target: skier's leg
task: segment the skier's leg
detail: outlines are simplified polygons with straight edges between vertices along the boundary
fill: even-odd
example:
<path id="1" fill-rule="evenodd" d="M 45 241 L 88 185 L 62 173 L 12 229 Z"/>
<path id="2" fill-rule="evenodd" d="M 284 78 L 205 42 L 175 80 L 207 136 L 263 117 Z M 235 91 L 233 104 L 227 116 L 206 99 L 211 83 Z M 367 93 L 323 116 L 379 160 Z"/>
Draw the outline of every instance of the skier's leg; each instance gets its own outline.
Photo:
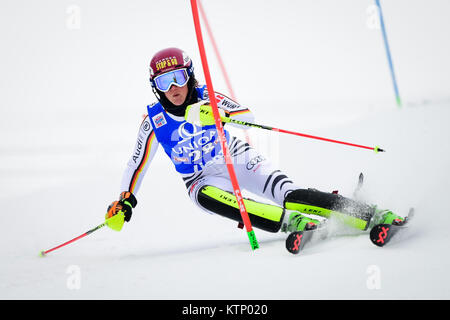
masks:
<path id="1" fill-rule="evenodd" d="M 285 195 L 296 188 L 288 177 L 279 170 L 273 170 L 268 161 L 246 143 L 232 137 L 229 144 L 229 148 L 240 187 L 268 200 L 263 202 L 244 197 L 244 203 L 253 227 L 270 232 L 302 230 L 320 224 L 318 220 L 306 217 L 298 212 L 287 212 L 283 206 Z M 242 223 L 242 219 L 225 164 L 219 163 L 204 169 L 201 173 L 192 174 L 183 177 L 190 196 L 194 203 L 207 212 L 217 214 Z M 269 200 L 275 204 L 268 204 Z"/>
<path id="2" fill-rule="evenodd" d="M 401 225 L 405 222 L 405 218 L 399 216 L 388 210 L 380 210 L 374 205 L 370 205 L 344 197 L 338 194 L 322 192 L 315 189 L 297 189 L 288 194 L 283 205 L 287 209 L 296 210 L 303 213 L 309 213 L 318 215 L 329 218 L 333 217 L 352 227 L 362 230 L 366 230 L 379 223 L 386 224 L 394 224 Z"/>
<path id="3" fill-rule="evenodd" d="M 288 193 L 300 187 L 294 184 L 292 180 L 283 172 L 277 168 L 265 157 L 252 147 L 243 148 L 238 146 L 247 145 L 236 138 L 235 148 L 230 149 L 235 171 L 240 187 L 244 190 L 263 198 L 273 202 L 279 206 L 283 206 L 284 200 Z M 234 149 L 238 151 L 233 152 Z"/>
<path id="4" fill-rule="evenodd" d="M 369 227 L 369 223 L 377 210 L 372 206 L 349 199 L 337 194 L 323 192 L 313 189 L 302 189 L 297 186 L 282 172 L 276 169 L 263 157 L 257 152 L 246 144 L 238 140 L 231 144 L 230 153 L 233 157 L 234 167 L 240 187 L 256 195 L 275 202 L 275 206 L 250 199 L 245 199 L 244 203 L 253 226 L 270 232 L 300 230 L 307 224 L 311 222 L 316 224 L 321 222 L 305 217 L 301 213 L 317 215 L 327 218 L 334 217 L 355 228 L 365 230 Z M 215 213 L 233 220 L 242 222 L 240 213 L 227 172 L 226 165 L 215 165 L 197 174 L 184 178 L 191 198 L 198 206 L 210 213 Z"/>
<path id="5" fill-rule="evenodd" d="M 232 191 L 232 186 L 230 182 L 226 177 L 216 176 L 206 176 L 193 183 L 189 190 L 189 194 L 194 203 L 207 212 L 212 214 L 216 214 L 238 222 L 243 223 L 242 219 L 236 198 Z M 281 230 L 285 232 L 302 230 L 315 227 L 321 222 L 304 216 L 296 212 L 295 215 L 291 213 L 286 213 L 286 210 L 282 207 L 246 198 L 243 201 L 253 227 L 275 233 Z"/>
<path id="6" fill-rule="evenodd" d="M 347 198 L 337 194 L 324 192 L 314 189 L 298 189 L 289 193 L 286 197 L 284 202 L 284 206 L 286 209 L 295 210 L 304 213 L 317 215 L 328 218 L 333 217 L 352 227 L 362 230 L 366 230 L 369 226 L 371 219 L 375 213 L 375 207 Z"/>
<path id="7" fill-rule="evenodd" d="M 194 203 L 207 212 L 219 215 L 242 223 L 240 211 L 235 197 L 232 191 L 233 189 L 228 178 L 219 176 L 207 176 L 195 182 L 189 190 L 189 195 Z M 281 227 L 282 220 L 284 216 L 284 208 L 277 206 L 254 201 L 250 199 L 244 199 L 244 203 L 253 227 L 261 229 L 270 232 L 278 232 Z"/>
<path id="8" fill-rule="evenodd" d="M 277 170 L 271 163 L 252 148 L 248 148 L 245 152 L 234 156 L 235 170 L 241 187 L 255 194 L 271 200 L 289 210 L 294 210 L 302 213 L 318 215 L 327 218 L 333 217 L 338 219 L 346 224 L 361 230 L 366 230 L 375 211 L 374 207 L 352 200 L 336 194 L 323 192 L 313 189 L 303 189 L 293 183 L 293 181 L 285 174 L 281 170 Z"/>

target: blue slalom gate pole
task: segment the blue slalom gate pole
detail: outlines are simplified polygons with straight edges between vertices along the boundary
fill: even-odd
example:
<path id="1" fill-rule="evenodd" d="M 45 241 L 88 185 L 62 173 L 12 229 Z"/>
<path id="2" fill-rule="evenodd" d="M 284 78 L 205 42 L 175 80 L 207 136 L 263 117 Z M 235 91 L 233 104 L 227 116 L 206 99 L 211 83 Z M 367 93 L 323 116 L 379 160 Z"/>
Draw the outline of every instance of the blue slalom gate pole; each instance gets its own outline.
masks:
<path id="1" fill-rule="evenodd" d="M 375 0 L 379 13 L 380 23 L 383 37 L 387 56 L 390 70 L 394 88 L 396 99 L 396 100 L 398 107 L 401 107 L 402 103 L 401 101 L 397 83 L 392 60 L 388 41 L 386 31 L 381 7 L 380 0 Z"/>

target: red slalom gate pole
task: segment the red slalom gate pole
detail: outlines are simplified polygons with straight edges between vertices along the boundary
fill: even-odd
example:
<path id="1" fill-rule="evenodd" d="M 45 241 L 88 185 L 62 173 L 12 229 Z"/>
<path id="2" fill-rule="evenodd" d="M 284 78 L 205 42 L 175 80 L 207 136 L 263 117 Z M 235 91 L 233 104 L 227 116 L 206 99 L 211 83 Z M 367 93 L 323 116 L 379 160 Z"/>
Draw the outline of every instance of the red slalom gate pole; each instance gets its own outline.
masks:
<path id="1" fill-rule="evenodd" d="M 239 208 L 240 212 L 251 246 L 252 250 L 259 248 L 259 246 L 248 215 L 237 179 L 226 142 L 226 138 L 217 104 L 216 100 L 213 98 L 211 102 L 213 114 L 218 134 L 219 141 L 220 141 L 226 164 L 230 177 L 230 178 Z M 191 0 L 191 5 L 197 40 L 199 49 L 207 87 L 210 95 L 215 96 L 210 73 L 203 41 L 198 10 L 197 0 Z"/>
<path id="2" fill-rule="evenodd" d="M 46 250 L 44 250 L 40 252 L 40 256 L 43 257 L 47 254 L 55 250 L 65 246 L 78 240 L 98 230 L 106 225 L 106 222 L 105 222 L 90 230 L 77 237 L 76 237 L 53 248 Z"/>

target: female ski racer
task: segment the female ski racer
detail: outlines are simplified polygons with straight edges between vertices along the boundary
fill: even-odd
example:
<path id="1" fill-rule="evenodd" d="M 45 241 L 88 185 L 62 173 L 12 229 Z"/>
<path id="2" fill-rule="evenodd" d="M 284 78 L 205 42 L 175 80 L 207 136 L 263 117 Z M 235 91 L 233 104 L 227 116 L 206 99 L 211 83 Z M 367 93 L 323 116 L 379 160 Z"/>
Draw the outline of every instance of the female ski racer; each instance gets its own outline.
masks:
<path id="1" fill-rule="evenodd" d="M 125 221 L 130 221 L 132 210 L 137 204 L 136 196 L 146 172 L 157 150 L 161 146 L 184 181 L 190 198 L 198 206 L 207 212 L 234 220 L 242 224 L 242 220 L 218 138 L 214 119 L 201 118 L 201 112 L 212 107 L 208 105 L 210 99 L 216 99 L 221 116 L 252 123 L 253 116 L 249 109 L 221 94 L 208 92 L 206 86 L 199 85 L 195 79 L 193 62 L 185 52 L 177 48 L 167 48 L 156 53 L 150 61 L 150 80 L 153 91 L 158 101 L 147 107 L 148 114 L 141 123 L 134 151 L 123 174 L 119 199 L 109 206 L 105 217 L 109 227 L 117 231 L 121 230 Z M 395 224 L 402 225 L 406 218 L 399 217 L 389 210 L 380 210 L 375 206 L 359 202 L 334 193 L 321 192 L 315 189 L 301 187 L 280 170 L 272 166 L 270 162 L 247 143 L 232 136 L 225 130 L 227 143 L 239 185 L 242 189 L 268 200 L 266 203 L 246 198 L 244 201 L 252 226 L 270 232 L 290 232 L 316 229 L 321 227 L 328 218 L 334 217 L 357 229 L 366 230 L 377 223 Z M 312 218 L 313 215 L 325 217 L 321 220 Z"/>

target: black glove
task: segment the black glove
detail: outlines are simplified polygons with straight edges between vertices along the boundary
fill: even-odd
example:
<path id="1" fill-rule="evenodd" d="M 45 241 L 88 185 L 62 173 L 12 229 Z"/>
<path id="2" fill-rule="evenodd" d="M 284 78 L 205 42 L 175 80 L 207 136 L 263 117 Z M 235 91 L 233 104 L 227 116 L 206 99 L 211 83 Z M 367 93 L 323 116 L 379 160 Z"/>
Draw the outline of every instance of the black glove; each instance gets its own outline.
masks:
<path id="1" fill-rule="evenodd" d="M 131 218 L 132 214 L 132 209 L 133 207 L 134 209 L 137 204 L 137 200 L 134 195 L 130 192 L 129 191 L 125 191 L 120 194 L 119 201 L 115 201 L 109 205 L 109 206 L 107 210 L 106 218 L 109 218 L 115 215 L 121 210 L 124 214 L 124 221 L 129 222 Z"/>
<path id="2" fill-rule="evenodd" d="M 119 198 L 119 202 L 123 204 L 126 209 L 125 216 L 125 221 L 128 222 L 130 221 L 132 213 L 132 208 L 135 208 L 137 204 L 137 200 L 134 195 L 130 192 L 129 191 L 125 191 L 121 193 Z"/>

